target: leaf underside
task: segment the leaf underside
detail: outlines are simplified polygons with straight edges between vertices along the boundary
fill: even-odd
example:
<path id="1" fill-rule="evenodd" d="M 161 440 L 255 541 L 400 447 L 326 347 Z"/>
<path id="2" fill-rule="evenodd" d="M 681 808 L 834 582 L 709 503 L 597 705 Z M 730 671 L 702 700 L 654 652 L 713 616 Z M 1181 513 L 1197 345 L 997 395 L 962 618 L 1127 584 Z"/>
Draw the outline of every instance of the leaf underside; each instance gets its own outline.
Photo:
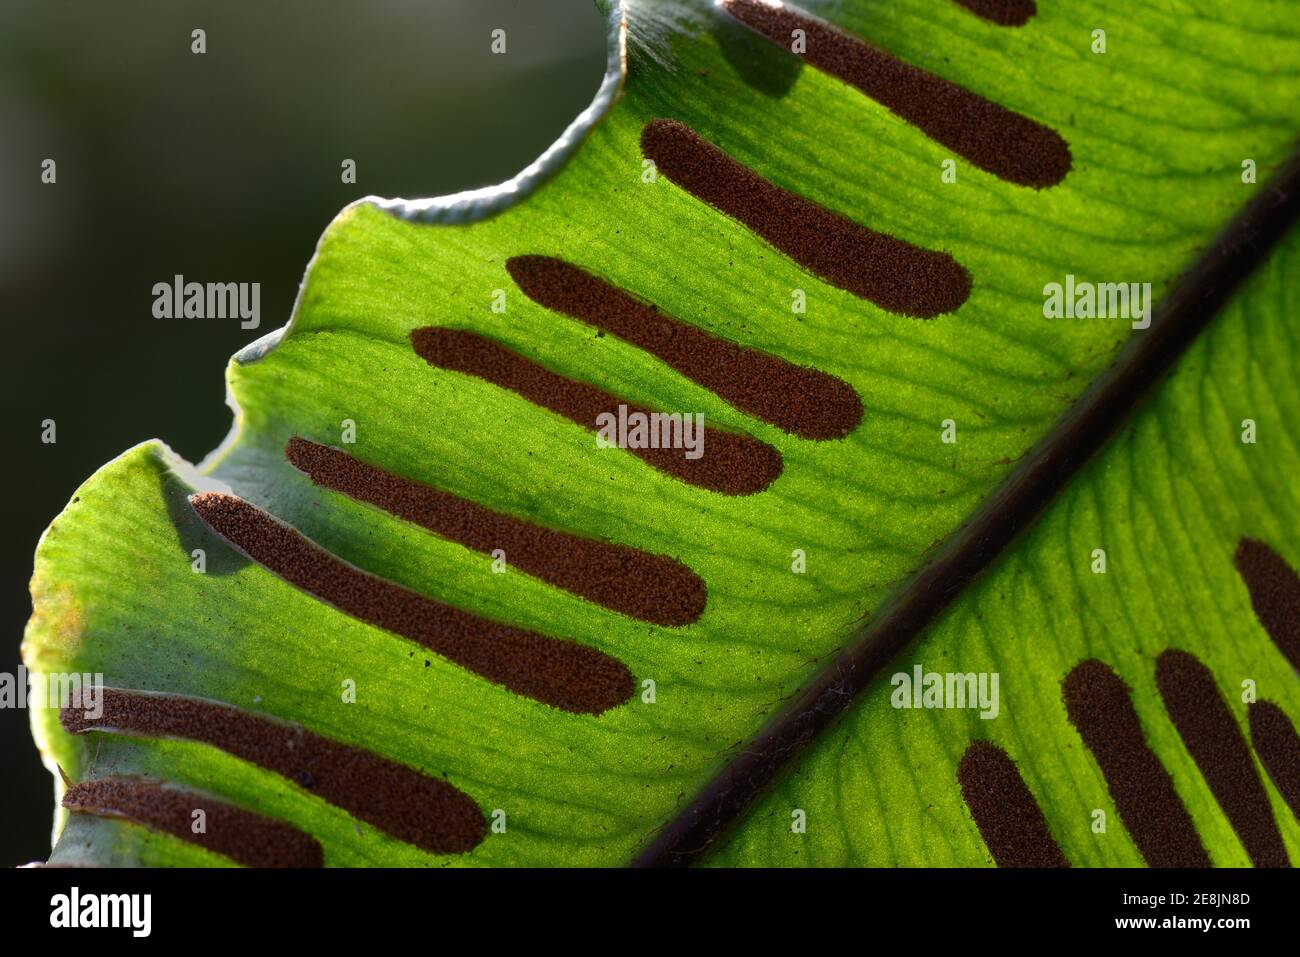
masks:
<path id="1" fill-rule="evenodd" d="M 85 482 L 39 546 L 24 657 L 34 672 L 102 673 L 108 686 L 201 698 L 288 723 L 448 783 L 505 826 L 463 853 L 435 853 L 327 800 L 315 780 L 287 777 L 194 739 L 63 730 L 56 709 L 33 709 L 34 736 L 73 783 L 124 776 L 168 782 L 290 824 L 320 841 L 327 866 L 604 865 L 627 863 L 989 496 L 1135 332 L 1124 320 L 1045 320 L 1042 290 L 1048 282 L 1151 282 L 1158 299 L 1260 187 L 1242 181 L 1242 160 L 1254 160 L 1261 185 L 1291 151 L 1300 104 L 1300 20 L 1295 3 L 1090 5 L 1042 2 L 1023 28 L 999 27 L 946 0 L 901 0 L 884 15 L 869 3 L 846 0 L 823 11 L 835 26 L 1058 132 L 1070 146 L 1070 173 L 1043 190 L 1011 184 L 956 156 L 956 183 L 939 176 L 952 151 L 857 90 L 714 11 L 671 44 L 671 67 L 635 55 L 622 97 L 553 180 L 519 203 L 482 222 L 427 227 L 360 205 L 344 210 L 322 237 L 288 333 L 273 347 L 228 368 L 237 429 L 197 476 L 157 441 L 132 448 Z M 1245 728 L 1244 680 L 1296 721 L 1300 698 L 1294 670 L 1261 628 L 1233 559 L 1240 538 L 1257 539 L 1300 568 L 1295 309 L 1300 240 L 1292 236 L 1216 321 L 1110 447 L 889 672 L 998 672 L 1001 713 L 892 708 L 886 673 L 708 857 L 708 864 L 983 865 L 994 859 L 960 792 L 956 767 L 972 740 L 993 741 L 1012 758 L 1066 859 L 1079 867 L 1143 864 L 1095 760 L 1066 715 L 1061 681 L 1082 660 L 1103 660 L 1128 684 L 1144 731 L 1215 865 L 1248 865 L 1248 854 L 1160 701 L 1154 660 L 1169 647 L 1190 651 L 1211 671 L 1234 718 Z M 216 482 L 354 567 L 452 609 L 593 649 L 627 667 L 637 693 L 601 714 L 573 713 L 518 693 L 407 637 L 342 612 L 241 553 L 200 519 L 188 496 Z M 951 256 L 972 279 L 963 305 L 934 319 L 909 318 L 826 281 L 665 175 L 644 179 L 642 130 L 652 119 L 676 120 L 770 183 L 878 233 Z M 656 624 L 600 605 L 489 555 L 313 481 L 285 458 L 292 437 L 338 448 L 373 467 L 538 526 L 674 559 L 704 582 L 708 602 L 690 624 Z M 557 256 L 688 326 L 841 379 L 861 397 L 862 421 L 842 439 L 804 439 L 746 413 L 635 344 L 535 302 L 515 284 L 507 259 Z M 597 449 L 592 429 L 512 390 L 417 355 L 409 334 L 430 326 L 471 332 L 557 374 L 646 409 L 703 411 L 707 426 L 754 439 L 780 454 L 780 475 L 760 492 L 733 496 L 690 484 L 621 449 Z M 61 813 L 53 862 L 215 866 L 231 859 L 157 828 L 92 813 Z M 1274 783 L 1259 773 L 1290 860 L 1300 859 L 1300 828 Z M 1241 443 L 1242 419 L 1258 423 L 1258 442 Z M 1089 570 L 1095 548 L 1107 550 L 1106 574 Z M 1096 28 L 1107 30 L 1106 54 L 1089 49 Z M 957 443 L 940 441 L 944 420 L 956 423 Z"/>

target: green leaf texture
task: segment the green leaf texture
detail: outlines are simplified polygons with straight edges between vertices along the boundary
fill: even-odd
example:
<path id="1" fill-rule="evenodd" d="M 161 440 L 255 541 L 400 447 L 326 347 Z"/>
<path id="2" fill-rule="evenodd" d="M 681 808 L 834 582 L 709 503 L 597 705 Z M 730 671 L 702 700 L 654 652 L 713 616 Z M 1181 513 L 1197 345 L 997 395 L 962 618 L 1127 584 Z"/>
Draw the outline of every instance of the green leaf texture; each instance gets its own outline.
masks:
<path id="1" fill-rule="evenodd" d="M 880 681 L 761 804 L 713 864 L 963 866 L 989 858 L 957 787 L 956 766 L 971 740 L 990 740 L 1010 754 L 1040 806 L 1047 808 L 1054 838 L 1076 866 L 1142 866 L 1143 860 L 1119 821 L 1099 768 L 1068 721 L 1060 682 L 1077 663 L 1093 657 L 1110 665 L 1131 688 L 1151 749 L 1163 760 L 1216 866 L 1249 866 L 1249 859 L 1162 707 L 1154 676 L 1156 657 L 1170 647 L 1191 652 L 1209 668 L 1248 738 L 1242 681 L 1253 681 L 1256 694 L 1300 716 L 1300 687 L 1294 670 L 1259 625 L 1233 557 L 1242 536 L 1268 542 L 1295 567 L 1300 567 L 1295 529 L 1300 525 L 1300 448 L 1290 427 L 1300 410 L 1295 364 L 1300 233 L 1295 233 L 1181 360 L 1174 373 L 1108 449 L 1079 474 L 1044 517 L 889 671 L 999 671 L 1002 715 L 986 721 L 969 711 L 893 709 L 890 684 Z M 1266 786 L 1292 862 L 1300 858 L 1300 826 L 1271 784 Z M 1269 434 L 1253 445 L 1241 443 L 1241 422 L 1249 417 Z M 793 834 L 789 825 L 794 807 L 807 814 L 807 833 Z M 1112 823 L 1102 835 L 1091 829 L 1093 810 L 1103 809 Z M 1106 549 L 1106 573 L 1092 572 L 1092 549 Z"/>

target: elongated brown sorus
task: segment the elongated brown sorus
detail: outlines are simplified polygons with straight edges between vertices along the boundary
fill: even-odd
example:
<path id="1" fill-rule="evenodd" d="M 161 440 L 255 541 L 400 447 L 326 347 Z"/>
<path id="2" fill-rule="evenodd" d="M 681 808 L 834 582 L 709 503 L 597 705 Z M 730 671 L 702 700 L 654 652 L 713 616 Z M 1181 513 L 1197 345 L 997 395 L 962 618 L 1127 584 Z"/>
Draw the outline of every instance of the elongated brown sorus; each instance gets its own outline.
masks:
<path id="1" fill-rule="evenodd" d="M 1218 803 L 1256 867 L 1288 867 L 1289 860 L 1267 796 L 1240 727 L 1225 703 L 1212 674 L 1196 657 L 1182 650 L 1171 649 L 1161 653 L 1156 664 L 1157 684 L 1165 709 Z"/>
<path id="2" fill-rule="evenodd" d="M 1040 807 L 1024 782 L 1015 764 L 1003 749 L 988 742 L 977 741 L 970 744 L 958 765 L 957 776 L 964 799 L 985 842 L 1000 868 L 1065 868 L 1070 866 L 1053 837 Z"/>
<path id="3" fill-rule="evenodd" d="M 585 383 L 555 373 L 489 339 L 469 331 L 440 327 L 416 328 L 410 335 L 415 351 L 432 366 L 478 377 L 515 393 L 586 428 L 597 432 L 600 416 L 625 414 L 649 416 L 653 413 Z M 729 495 L 752 494 L 764 490 L 781 474 L 782 458 L 774 448 L 754 438 L 704 426 L 701 456 L 687 459 L 684 448 L 627 448 L 629 452 L 653 467 L 688 484 Z"/>
<path id="4" fill-rule="evenodd" d="M 638 619 L 667 626 L 682 626 L 698 619 L 706 604 L 706 588 L 701 578 L 679 561 L 630 547 L 564 533 L 507 515 L 447 492 L 394 475 L 338 450 L 295 436 L 286 443 L 286 458 L 316 484 L 368 503 L 469 548 L 488 554 L 500 548 L 512 566 L 603 606 Z"/>
<path id="5" fill-rule="evenodd" d="M 1167 770 L 1149 747 L 1127 686 L 1111 668 L 1098 660 L 1087 660 L 1074 667 L 1063 683 L 1063 696 L 1070 720 L 1099 765 L 1119 815 L 1149 867 L 1210 867 L 1210 860 Z"/>
<path id="6" fill-rule="evenodd" d="M 1262 700 L 1248 705 L 1248 719 L 1253 747 L 1278 790 L 1296 818 L 1300 821 L 1300 736 L 1286 714 L 1274 703 Z"/>
<path id="7" fill-rule="evenodd" d="M 253 714 L 226 704 L 191 697 L 121 689 L 104 689 L 98 715 L 72 707 L 59 712 L 63 728 L 74 735 L 98 730 L 137 736 L 174 738 L 204 743 L 289 779 L 316 796 L 396 838 L 436 854 L 464 853 L 479 845 L 486 833 L 485 817 L 471 798 L 449 783 L 363 749 L 325 738 L 301 727 Z"/>
<path id="8" fill-rule="evenodd" d="M 971 275 L 948 254 L 923 249 L 896 237 L 872 231 L 811 201 L 771 183 L 677 120 L 657 119 L 646 124 L 641 135 L 642 152 L 668 179 L 700 200 L 730 216 L 822 280 L 899 315 L 928 318 L 955 310 L 967 300 L 971 289 Z"/>
<path id="9" fill-rule="evenodd" d="M 1300 670 L 1300 578 L 1283 557 L 1263 542 L 1249 538 L 1241 538 L 1235 553 L 1235 564 L 1249 592 L 1253 609 L 1260 624 L 1280 651 L 1295 669 Z"/>
<path id="10" fill-rule="evenodd" d="M 723 0 L 723 6 L 731 15 L 778 44 L 791 49 L 794 31 L 804 31 L 803 60 L 851 85 L 981 169 L 1012 183 L 1037 188 L 1049 187 L 1061 182 L 1073 166 L 1069 146 L 1058 132 L 838 30 L 823 21 L 787 7 L 757 0 Z"/>
<path id="11" fill-rule="evenodd" d="M 548 256 L 528 255 L 507 259 L 506 268 L 522 291 L 539 304 L 599 328 L 645 350 L 704 388 L 709 389 L 737 408 L 803 438 L 821 440 L 842 438 L 856 427 L 862 418 L 862 403 L 856 391 L 843 380 L 756 349 L 745 347 L 678 320 L 569 262 Z"/>
<path id="12" fill-rule="evenodd" d="M 80 782 L 66 790 L 61 806 L 79 813 L 118 818 L 169 834 L 224 856 L 247 867 L 282 868 L 318 868 L 323 866 L 323 849 L 316 839 L 286 823 L 230 804 L 175 787 L 133 778 L 111 777 Z M 196 814 L 201 810 L 203 827 L 195 828 Z"/>
<path id="13" fill-rule="evenodd" d="M 519 694 L 570 712 L 598 714 L 629 699 L 635 690 L 632 675 L 620 661 L 598 650 L 570 640 L 553 638 L 487 619 L 435 601 L 348 564 L 248 502 L 231 495 L 202 492 L 190 497 L 191 506 L 207 525 L 250 558 L 311 595 L 364 622 L 407 638 L 472 672 Z"/>
<path id="14" fill-rule="evenodd" d="M 957 3 L 984 19 L 997 25 L 1010 27 L 1021 26 L 1028 22 L 1037 12 L 1035 0 L 956 0 Z"/>

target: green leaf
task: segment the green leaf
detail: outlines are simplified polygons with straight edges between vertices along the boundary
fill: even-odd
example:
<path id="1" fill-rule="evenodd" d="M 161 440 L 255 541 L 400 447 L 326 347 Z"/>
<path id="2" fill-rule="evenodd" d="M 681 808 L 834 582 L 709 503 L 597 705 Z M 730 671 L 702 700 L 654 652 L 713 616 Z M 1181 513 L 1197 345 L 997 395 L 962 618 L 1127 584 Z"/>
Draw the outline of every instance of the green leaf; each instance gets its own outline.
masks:
<path id="1" fill-rule="evenodd" d="M 1266 542 L 1297 568 L 1300 501 L 1295 484 L 1300 451 L 1289 425 L 1300 412 L 1300 392 L 1294 371 L 1300 232 L 1296 232 L 1179 362 L 1175 372 L 1105 453 L 1091 462 L 1035 526 L 889 672 L 911 674 L 918 663 L 927 671 L 999 672 L 1001 715 L 989 721 L 970 711 L 893 709 L 890 682 L 881 680 L 756 808 L 748 822 L 710 862 L 719 865 L 965 866 L 991 860 L 957 786 L 957 765 L 971 740 L 989 740 L 1008 752 L 1048 819 L 1054 839 L 1075 866 L 1141 866 L 1144 860 L 1122 824 L 1097 764 L 1070 723 L 1061 694 L 1062 679 L 1082 660 L 1097 659 L 1110 665 L 1130 687 L 1151 749 L 1165 763 L 1215 866 L 1250 866 L 1250 859 L 1164 710 L 1155 679 L 1156 658 L 1170 647 L 1191 652 L 1209 668 L 1243 733 L 1248 735 L 1243 683 L 1293 717 L 1300 716 L 1300 687 L 1293 668 L 1261 627 L 1233 558 L 1242 536 Z M 1291 859 L 1300 861 L 1300 824 L 1270 782 L 1266 790 Z M 1241 423 L 1253 418 L 1261 432 L 1256 445 L 1241 442 Z M 795 807 L 806 815 L 806 833 L 790 831 Z M 1095 547 L 1106 550 L 1106 573 L 1093 573 Z M 1097 808 L 1110 819 L 1104 835 L 1091 830 Z"/>
<path id="2" fill-rule="evenodd" d="M 431 853 L 329 800 L 312 776 L 290 779 L 207 744 L 176 737 L 65 731 L 52 708 L 33 709 L 35 739 L 72 782 L 142 775 L 219 798 L 313 834 L 330 865 L 622 864 L 632 858 L 1004 481 L 1133 333 L 1127 321 L 1044 319 L 1043 288 L 1049 282 L 1150 282 L 1158 299 L 1261 186 L 1242 182 L 1242 160 L 1254 160 L 1261 184 L 1287 159 L 1300 103 L 1300 40 L 1294 3 L 1109 6 L 1046 3 L 1024 28 L 1000 28 L 942 0 L 907 0 L 880 11 L 848 0 L 824 11 L 837 26 L 1060 133 L 1073 160 L 1061 184 L 1032 190 L 983 171 L 843 82 L 794 58 L 702 2 L 693 11 L 650 3 L 611 10 L 611 71 L 588 116 L 508 188 L 422 203 L 364 201 L 343 211 L 321 238 L 289 327 L 237 355 L 227 373 L 236 423 L 226 444 L 193 470 L 155 441 L 123 453 L 81 487 L 39 545 L 24 660 L 38 674 L 102 673 L 108 686 L 209 699 L 380 755 L 468 794 L 491 827 L 468 853 Z M 1169 445 L 1116 447 L 1135 498 L 1126 531 L 1085 490 L 1107 478 L 1101 461 L 1068 494 L 1091 504 L 1119 554 L 1086 613 L 1047 601 L 1020 576 L 1001 598 L 992 576 L 918 647 L 917 659 L 944 670 L 1002 669 L 1008 698 L 994 733 L 968 715 L 869 716 L 889 691 L 882 682 L 723 852 L 722 860 L 979 863 L 988 856 L 957 794 L 951 766 L 973 735 L 1001 741 L 1046 807 L 1058 841 L 1077 864 L 1134 861 L 1117 822 L 1107 844 L 1089 840 L 1086 816 L 1099 780 L 1060 711 L 1059 679 L 1077 657 L 1109 650 L 1150 719 L 1150 677 L 1136 656 L 1171 643 L 1127 614 L 1124 587 L 1146 594 L 1168 575 L 1203 570 L 1156 619 L 1169 627 L 1184 613 L 1251 637 L 1212 655 L 1213 627 L 1176 643 L 1200 652 L 1229 690 L 1246 662 L 1262 686 L 1289 677 L 1265 654 L 1219 551 L 1222 536 L 1252 532 L 1286 553 L 1298 524 L 1284 429 L 1294 382 L 1257 393 L 1267 437 L 1231 478 L 1257 483 L 1276 525 L 1229 530 L 1229 515 L 1252 514 L 1241 487 L 1216 488 L 1205 540 L 1180 531 L 1178 561 L 1162 566 L 1153 544 L 1172 501 Z M 338 611 L 233 549 L 197 516 L 188 494 L 215 485 L 233 492 L 359 569 L 458 610 L 600 651 L 631 671 L 636 695 L 599 715 L 572 713 L 520 695 L 403 636 Z M 640 137 L 647 122 L 676 119 L 773 184 L 875 231 L 951 257 L 971 275 L 971 293 L 959 309 L 926 321 L 897 314 L 816 276 L 679 185 L 673 172 L 646 178 Z M 370 465 L 543 527 L 675 559 L 704 581 L 708 604 L 692 624 L 660 625 L 611 610 L 483 553 L 312 482 L 285 459 L 293 436 L 340 448 Z M 530 300 L 505 268 L 510 257 L 558 256 L 699 329 L 843 380 L 862 398 L 862 422 L 843 439 L 803 439 L 742 411 L 635 345 Z M 472 331 L 554 372 L 654 410 L 704 412 L 706 424 L 764 442 L 782 456 L 781 476 L 756 495 L 724 495 L 680 481 L 620 449 L 596 449 L 591 430 L 482 378 L 430 365 L 412 347 L 410 332 L 430 326 Z M 183 839 L 114 818 L 63 813 L 54 861 L 203 865 L 228 860 Z M 1007 559 L 1040 579 L 1086 568 L 1086 527 L 1061 557 L 1062 526 L 1083 518 L 1062 505 Z M 1275 326 L 1268 349 L 1240 330 L 1238 348 L 1197 346 L 1239 379 L 1260 375 L 1238 353 L 1283 370 L 1296 353 L 1283 313 L 1260 310 Z M 1219 863 L 1241 858 L 1184 756 L 1175 779 Z M 788 807 L 796 797 L 833 824 L 791 842 Z M 1191 464 L 1209 479 L 1207 432 L 1179 421 Z M 622 77 L 622 18 L 655 55 L 634 56 Z M 1237 408 L 1204 425 L 1231 445 Z M 1177 758 L 1177 740 L 1146 722 L 1161 756 Z M 1298 715 L 1294 687 L 1266 694 Z M 934 769 L 933 795 L 917 786 L 916 766 Z M 1095 28 L 1107 30 L 1107 53 L 1090 52 Z M 956 422 L 957 444 L 941 441 L 944 420 Z M 956 158 L 956 183 L 940 179 L 948 158 Z M 1242 324 L 1243 305 L 1214 334 Z"/>

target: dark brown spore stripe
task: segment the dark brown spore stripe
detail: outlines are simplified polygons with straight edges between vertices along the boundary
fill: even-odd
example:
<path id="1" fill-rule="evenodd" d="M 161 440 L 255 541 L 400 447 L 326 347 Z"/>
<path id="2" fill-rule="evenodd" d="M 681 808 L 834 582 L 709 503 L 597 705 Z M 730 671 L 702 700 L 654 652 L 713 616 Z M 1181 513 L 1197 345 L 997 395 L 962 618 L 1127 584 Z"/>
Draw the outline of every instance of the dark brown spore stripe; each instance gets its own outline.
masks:
<path id="1" fill-rule="evenodd" d="M 1244 537 L 1239 543 L 1235 556 L 1235 564 L 1248 589 L 1257 619 L 1281 652 L 1295 669 L 1300 669 L 1300 577 L 1278 553 L 1262 542 Z"/>
<path id="2" fill-rule="evenodd" d="M 1075 667 L 1063 682 L 1063 697 L 1070 719 L 1101 768 L 1121 819 L 1150 867 L 1208 867 L 1212 864 L 1166 769 L 1148 746 L 1138 717 L 1132 705 L 1129 689 L 1110 667 L 1099 661 L 1087 660 Z"/>
<path id="3" fill-rule="evenodd" d="M 983 838 L 999 867 L 1010 868 L 1065 868 L 1070 866 L 1053 837 L 1041 810 L 1013 762 L 1004 750 L 988 742 L 976 741 L 969 746 L 958 765 L 957 774 L 962 793 Z"/>
<path id="4" fill-rule="evenodd" d="M 1157 658 L 1156 680 L 1165 708 L 1189 752 L 1256 867 L 1288 867 L 1289 860 L 1268 799 L 1241 729 L 1222 698 L 1212 674 L 1195 656 L 1181 650 L 1167 650 Z"/>
<path id="5" fill-rule="evenodd" d="M 862 402 L 854 389 L 839 378 L 718 337 L 663 313 L 570 263 L 550 257 L 532 255 L 510 258 L 505 265 L 511 276 L 526 295 L 541 305 L 605 330 L 651 353 L 688 378 L 722 397 L 735 407 L 801 437 L 816 440 L 837 439 L 849 434 L 862 418 Z"/>
<path id="6" fill-rule="evenodd" d="M 1254 749 L 1278 790 L 1298 820 L 1300 820 L 1300 737 L 1292 723 L 1278 706 L 1268 701 L 1259 701 L 1248 705 L 1248 719 Z"/>
<path id="7" fill-rule="evenodd" d="M 1071 169 L 1072 159 L 1068 145 L 1056 131 L 841 32 L 822 21 L 783 7 L 774 7 L 757 0 L 724 0 L 723 7 L 734 17 L 789 50 L 794 29 L 806 31 L 805 61 L 853 86 L 983 170 L 1015 184 L 1039 188 L 1057 185 Z"/>
<path id="8" fill-rule="evenodd" d="M 294 436 L 286 445 L 286 457 L 315 483 L 376 506 L 443 537 L 487 554 L 500 547 L 514 566 L 549 583 L 634 618 L 666 626 L 681 626 L 699 619 L 708 597 L 702 580 L 679 561 L 629 547 L 562 533 L 495 511 L 442 490 L 402 478 L 361 461 L 341 451 Z"/>
<path id="9" fill-rule="evenodd" d="M 482 677 L 523 695 L 570 712 L 598 714 L 629 699 L 635 690 L 632 675 L 622 663 L 604 653 L 569 640 L 552 638 L 486 619 L 426 598 L 391 582 L 366 573 L 328 553 L 292 529 L 236 496 L 201 492 L 189 500 L 204 522 L 253 560 L 317 598 L 369 624 L 410 639 Z"/>
<path id="10" fill-rule="evenodd" d="M 463 330 L 430 327 L 415 330 L 410 334 L 415 351 L 432 366 L 472 375 L 512 391 L 595 432 L 600 414 L 617 413 L 620 404 L 626 405 L 629 415 L 636 412 L 649 416 L 650 412 L 594 387 L 557 374 L 485 337 Z M 778 477 L 782 469 L 782 458 L 774 448 L 752 437 L 704 427 L 703 455 L 695 459 L 687 459 L 682 448 L 643 448 L 626 450 L 651 466 L 686 483 L 728 495 L 748 495 L 764 490 Z"/>
<path id="11" fill-rule="evenodd" d="M 59 715 L 64 729 L 75 734 L 98 730 L 137 736 L 176 738 L 204 743 L 284 777 L 391 836 L 436 854 L 465 853 L 480 844 L 487 830 L 481 809 L 465 794 L 447 782 L 424 774 L 368 751 L 324 738 L 299 726 L 283 723 L 207 700 L 118 689 L 104 689 L 101 716 L 93 717 L 78 709 L 64 708 Z"/>
<path id="12" fill-rule="evenodd" d="M 1000 26 L 1022 26 L 1037 13 L 1035 0 L 955 0 L 961 5 L 982 18 Z"/>
<path id="13" fill-rule="evenodd" d="M 64 794 L 62 806 L 79 813 L 119 818 L 166 833 L 220 854 L 247 867 L 276 868 L 318 868 L 323 866 L 323 849 L 313 837 L 284 822 L 190 792 L 132 778 L 106 778 L 77 783 Z M 206 828 L 197 834 L 193 829 L 193 812 L 202 809 Z"/>
<path id="14" fill-rule="evenodd" d="M 826 282 L 901 315 L 928 318 L 957 309 L 970 296 L 971 275 L 948 254 L 922 249 L 895 237 L 871 231 L 846 218 L 769 182 L 676 120 L 656 119 L 645 125 L 641 137 L 642 151 L 668 179 L 699 199 L 739 221 L 777 249 Z"/>

